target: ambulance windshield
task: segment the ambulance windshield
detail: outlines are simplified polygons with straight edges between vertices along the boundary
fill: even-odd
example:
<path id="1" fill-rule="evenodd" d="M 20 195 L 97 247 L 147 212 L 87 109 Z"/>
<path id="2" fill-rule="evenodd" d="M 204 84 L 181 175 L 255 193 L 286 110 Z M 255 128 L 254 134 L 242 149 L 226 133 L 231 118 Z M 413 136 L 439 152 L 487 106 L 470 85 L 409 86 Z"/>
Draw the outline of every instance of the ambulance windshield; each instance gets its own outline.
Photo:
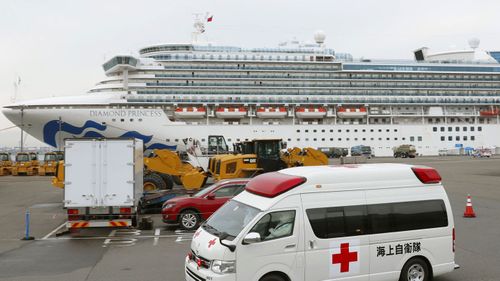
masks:
<path id="1" fill-rule="evenodd" d="M 260 211 L 256 208 L 244 204 L 234 200 L 231 200 L 224 205 L 212 215 L 208 221 L 202 225 L 202 228 L 213 235 L 218 236 L 224 232 L 229 235 L 225 240 L 233 240 L 241 231 Z"/>

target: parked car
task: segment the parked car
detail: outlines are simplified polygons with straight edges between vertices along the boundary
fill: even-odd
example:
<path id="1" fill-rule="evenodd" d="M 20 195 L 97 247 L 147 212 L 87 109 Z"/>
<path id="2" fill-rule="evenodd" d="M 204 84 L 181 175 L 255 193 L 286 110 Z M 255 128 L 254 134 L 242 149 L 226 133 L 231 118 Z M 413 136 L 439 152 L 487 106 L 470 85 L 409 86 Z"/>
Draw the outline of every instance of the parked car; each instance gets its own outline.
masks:
<path id="1" fill-rule="evenodd" d="M 172 198 L 164 203 L 162 210 L 162 216 L 163 222 L 170 224 L 179 224 L 182 229 L 189 230 L 194 230 L 199 226 L 200 222 L 207 219 L 220 207 L 227 201 L 243 191 L 246 184 L 250 179 L 232 179 L 220 181 L 198 192 L 191 197 L 185 196 Z"/>

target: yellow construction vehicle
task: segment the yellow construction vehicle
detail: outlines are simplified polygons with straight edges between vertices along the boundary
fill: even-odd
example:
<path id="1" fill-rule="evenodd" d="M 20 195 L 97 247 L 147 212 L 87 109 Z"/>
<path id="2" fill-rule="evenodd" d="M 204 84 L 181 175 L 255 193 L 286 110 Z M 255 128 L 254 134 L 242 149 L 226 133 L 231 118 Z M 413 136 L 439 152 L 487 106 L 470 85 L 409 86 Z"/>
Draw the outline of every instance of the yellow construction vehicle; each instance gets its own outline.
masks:
<path id="1" fill-rule="evenodd" d="M 235 154 L 218 155 L 211 158 L 209 162 L 208 171 L 212 177 L 216 180 L 235 178 L 251 177 L 258 174 L 279 170 L 290 167 L 303 166 L 328 165 L 328 159 L 325 154 L 313 148 L 293 148 L 289 149 L 285 152 L 281 152 L 286 146 L 284 142 L 280 139 L 255 139 L 255 140 L 234 144 Z"/>
<path id="2" fill-rule="evenodd" d="M 64 162 L 65 161 L 61 160 L 57 162 L 56 169 L 54 176 L 52 178 L 52 184 L 54 187 L 63 188 L 64 188 Z"/>
<path id="3" fill-rule="evenodd" d="M 16 160 L 13 166 L 12 167 L 12 175 L 16 176 L 19 175 L 29 175 L 27 176 L 37 175 L 38 173 L 39 166 L 39 162 L 37 158 L 37 154 L 33 152 L 28 153 L 26 152 L 20 152 L 16 154 Z"/>
<path id="4" fill-rule="evenodd" d="M 5 153 L 3 152 L 1 153 L 0 154 L 0 176 L 9 175 L 11 174 L 12 166 L 12 162 L 9 153 Z"/>
<path id="5" fill-rule="evenodd" d="M 39 175 L 42 176 L 51 175 L 55 175 L 58 161 L 63 160 L 64 156 L 62 152 L 58 151 L 54 152 L 49 152 L 44 155 L 44 161 L 42 165 L 40 165 L 39 170 Z"/>
<path id="6" fill-rule="evenodd" d="M 143 178 L 144 190 L 148 191 L 160 189 L 171 189 L 173 185 L 174 179 L 171 177 L 175 177 L 184 188 L 188 190 L 199 189 L 205 185 L 208 176 L 201 167 L 196 167 L 182 160 L 177 152 L 166 150 L 154 150 L 153 155 L 144 159 L 144 165 L 148 168 Z"/>

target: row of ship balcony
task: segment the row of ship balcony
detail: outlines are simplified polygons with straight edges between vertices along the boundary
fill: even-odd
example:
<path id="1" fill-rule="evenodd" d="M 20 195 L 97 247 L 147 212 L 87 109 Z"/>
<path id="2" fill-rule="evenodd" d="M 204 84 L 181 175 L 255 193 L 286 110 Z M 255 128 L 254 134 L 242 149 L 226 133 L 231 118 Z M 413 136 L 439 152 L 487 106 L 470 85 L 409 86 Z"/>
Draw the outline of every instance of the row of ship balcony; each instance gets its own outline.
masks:
<path id="1" fill-rule="evenodd" d="M 289 117 L 296 117 L 300 119 L 320 119 L 328 117 L 333 117 L 353 119 L 361 119 L 369 117 L 409 117 L 413 116 L 418 117 L 443 117 L 447 116 L 488 117 L 499 117 L 499 107 L 481 108 L 472 108 L 469 110 L 445 110 L 441 107 L 431 107 L 426 110 L 422 108 L 407 109 L 402 111 L 391 107 L 386 108 L 358 106 L 341 106 L 337 107 L 309 106 L 288 107 L 282 106 L 258 106 L 254 107 L 244 106 L 217 106 L 213 108 L 202 106 L 177 106 L 173 112 L 174 116 L 181 119 L 193 119 L 211 117 L 216 117 L 222 119 L 239 119 L 249 117 L 254 117 L 268 119 L 277 119 Z"/>
<path id="2" fill-rule="evenodd" d="M 149 87 L 202 87 L 207 86 L 215 88 L 221 87 L 244 88 L 256 88 L 260 87 L 273 88 L 339 88 L 343 89 L 358 88 L 410 89 L 476 89 L 480 90 L 485 89 L 500 90 L 500 83 L 478 84 L 460 83 L 447 83 L 444 85 L 440 85 L 436 83 L 429 85 L 429 83 L 413 83 L 409 85 L 403 83 L 399 83 L 394 86 L 387 82 L 376 82 L 372 83 L 364 82 L 344 82 L 316 83 L 312 82 L 306 83 L 297 81 L 282 83 L 271 81 L 239 81 L 236 83 L 222 82 L 201 82 L 198 80 L 188 80 L 181 82 L 146 82 L 145 85 Z"/>
<path id="3" fill-rule="evenodd" d="M 367 80 L 380 81 L 378 80 L 389 81 L 393 80 L 398 81 L 404 80 L 407 81 L 427 81 L 429 80 L 436 81 L 500 81 L 500 75 L 460 75 L 456 74 L 452 75 L 442 74 L 421 74 L 417 75 L 401 74 L 378 74 L 324 73 L 283 73 L 279 75 L 275 73 L 271 74 L 263 74 L 257 75 L 258 72 L 245 72 L 238 74 L 215 74 L 207 72 L 199 72 L 197 73 L 191 72 L 189 73 L 179 74 L 175 73 L 163 74 L 154 74 L 155 77 L 160 78 L 210 78 L 235 79 L 242 78 L 265 79 L 306 79 L 350 81 L 355 80 Z"/>
<path id="4" fill-rule="evenodd" d="M 353 103 L 358 104 L 500 104 L 500 98 L 496 97 L 466 97 L 468 98 L 456 97 L 452 98 L 446 97 L 397 97 L 389 98 L 384 96 L 380 97 L 375 96 L 371 97 L 350 97 L 346 96 L 340 97 L 321 97 L 301 96 L 297 97 L 253 96 L 192 96 L 152 95 L 148 95 L 149 93 L 138 92 L 140 95 L 131 95 L 126 97 L 128 102 L 165 103 L 194 103 L 215 104 L 219 103 L 238 104 L 264 104 L 268 103 L 275 104 L 349 104 Z"/>

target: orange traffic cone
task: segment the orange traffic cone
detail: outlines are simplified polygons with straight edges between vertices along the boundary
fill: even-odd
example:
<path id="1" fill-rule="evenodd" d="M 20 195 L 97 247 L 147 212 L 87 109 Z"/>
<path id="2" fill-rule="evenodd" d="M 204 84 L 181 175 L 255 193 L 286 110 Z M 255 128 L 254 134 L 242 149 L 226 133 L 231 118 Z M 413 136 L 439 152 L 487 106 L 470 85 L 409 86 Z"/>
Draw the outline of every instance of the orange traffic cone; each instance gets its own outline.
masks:
<path id="1" fill-rule="evenodd" d="M 473 209 L 471 199 L 470 193 L 469 195 L 468 193 L 467 198 L 466 208 L 463 216 L 466 218 L 471 218 L 476 217 L 476 215 Z"/>

